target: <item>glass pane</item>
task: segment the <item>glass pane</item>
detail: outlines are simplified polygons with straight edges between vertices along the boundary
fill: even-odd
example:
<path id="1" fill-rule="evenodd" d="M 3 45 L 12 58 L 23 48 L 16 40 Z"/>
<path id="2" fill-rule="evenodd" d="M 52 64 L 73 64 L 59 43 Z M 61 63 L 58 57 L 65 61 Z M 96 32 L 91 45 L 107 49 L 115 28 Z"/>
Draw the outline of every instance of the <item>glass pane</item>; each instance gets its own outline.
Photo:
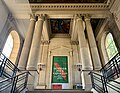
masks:
<path id="1" fill-rule="evenodd" d="M 106 47 L 110 46 L 108 45 L 113 41 L 113 37 L 112 39 L 111 34 L 108 34 L 106 38 Z"/>
<path id="2" fill-rule="evenodd" d="M 11 34 L 10 33 L 7 39 L 4 47 L 2 53 L 8 58 L 9 58 L 12 51 L 13 45 L 13 38 Z"/>
<path id="3" fill-rule="evenodd" d="M 106 49 L 109 59 L 110 59 L 115 56 L 116 53 L 118 53 L 117 48 L 115 44 L 111 33 L 109 33 L 106 37 L 106 43 L 105 47 L 106 45 Z"/>

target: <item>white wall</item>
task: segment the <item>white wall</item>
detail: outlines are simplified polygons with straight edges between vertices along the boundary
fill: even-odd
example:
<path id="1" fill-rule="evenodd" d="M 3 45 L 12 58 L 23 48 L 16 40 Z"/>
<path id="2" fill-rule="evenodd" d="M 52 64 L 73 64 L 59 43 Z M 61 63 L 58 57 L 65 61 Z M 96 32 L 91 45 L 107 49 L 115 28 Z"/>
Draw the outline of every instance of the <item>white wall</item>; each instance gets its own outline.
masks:
<path id="1" fill-rule="evenodd" d="M 2 0 L 0 0 L 0 32 L 1 32 L 4 26 L 7 19 L 8 14 L 8 10 L 7 9 L 2 2 Z"/>

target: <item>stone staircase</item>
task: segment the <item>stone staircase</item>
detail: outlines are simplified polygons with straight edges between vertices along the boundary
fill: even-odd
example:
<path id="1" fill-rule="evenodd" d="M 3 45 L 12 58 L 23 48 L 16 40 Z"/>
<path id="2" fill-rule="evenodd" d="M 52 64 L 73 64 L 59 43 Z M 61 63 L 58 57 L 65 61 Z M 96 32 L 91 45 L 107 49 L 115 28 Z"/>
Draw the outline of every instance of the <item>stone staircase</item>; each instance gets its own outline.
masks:
<path id="1" fill-rule="evenodd" d="M 47 90 L 43 89 L 38 89 L 40 90 L 27 91 L 25 92 L 28 93 L 94 93 L 92 91 L 88 91 L 80 90 L 71 90 L 73 89 L 69 90 L 71 89 L 67 90 L 68 89 L 62 90 L 55 90 L 45 89 Z"/>

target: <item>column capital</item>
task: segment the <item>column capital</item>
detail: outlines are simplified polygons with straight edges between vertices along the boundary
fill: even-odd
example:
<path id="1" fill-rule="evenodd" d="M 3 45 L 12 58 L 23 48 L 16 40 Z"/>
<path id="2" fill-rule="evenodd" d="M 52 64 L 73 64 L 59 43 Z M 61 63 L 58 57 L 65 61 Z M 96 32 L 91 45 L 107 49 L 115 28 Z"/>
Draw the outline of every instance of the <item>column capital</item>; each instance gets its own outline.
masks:
<path id="1" fill-rule="evenodd" d="M 92 19 L 91 18 L 89 14 L 85 14 L 84 17 L 85 21 Z"/>
<path id="2" fill-rule="evenodd" d="M 82 20 L 82 15 L 80 14 L 75 14 L 74 17 L 77 21 L 80 20 Z"/>
<path id="3" fill-rule="evenodd" d="M 79 41 L 71 41 L 71 43 L 70 41 L 71 45 L 79 45 Z"/>
<path id="4" fill-rule="evenodd" d="M 33 21 L 31 20 L 36 21 L 36 18 L 34 14 L 30 14 L 30 21 Z"/>
<path id="5" fill-rule="evenodd" d="M 45 19 L 45 14 L 38 14 L 35 16 L 38 16 L 38 22 L 39 20 L 44 21 Z"/>
<path id="6" fill-rule="evenodd" d="M 43 45 L 49 45 L 50 41 L 48 40 L 44 40 L 46 41 L 42 40 L 41 43 Z"/>
<path id="7" fill-rule="evenodd" d="M 50 41 L 49 40 L 45 40 L 47 41 L 44 41 L 44 45 L 49 45 Z"/>

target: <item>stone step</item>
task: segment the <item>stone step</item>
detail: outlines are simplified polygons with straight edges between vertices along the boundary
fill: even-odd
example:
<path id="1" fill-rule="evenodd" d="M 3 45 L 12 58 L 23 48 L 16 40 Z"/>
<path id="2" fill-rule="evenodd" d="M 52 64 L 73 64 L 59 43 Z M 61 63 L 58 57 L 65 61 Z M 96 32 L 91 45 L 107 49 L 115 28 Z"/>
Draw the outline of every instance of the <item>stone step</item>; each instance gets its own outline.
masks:
<path id="1" fill-rule="evenodd" d="M 38 89 L 40 90 L 27 91 L 25 92 L 28 93 L 94 93 L 92 91 L 88 91 L 80 90 L 71 90 L 73 89 L 69 90 L 55 90 L 45 89 L 47 90 L 43 89 Z"/>

